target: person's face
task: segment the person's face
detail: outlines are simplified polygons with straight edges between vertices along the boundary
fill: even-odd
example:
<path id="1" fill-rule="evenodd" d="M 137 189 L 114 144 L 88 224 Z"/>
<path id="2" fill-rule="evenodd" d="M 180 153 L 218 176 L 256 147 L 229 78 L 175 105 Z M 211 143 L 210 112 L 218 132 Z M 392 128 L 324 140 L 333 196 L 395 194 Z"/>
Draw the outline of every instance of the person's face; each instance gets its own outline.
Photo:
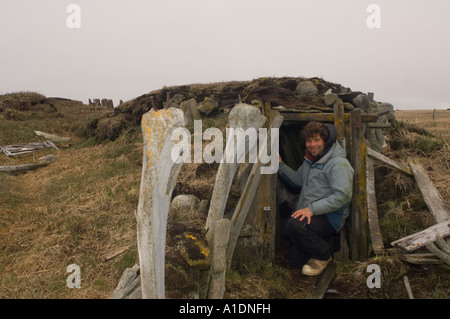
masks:
<path id="1" fill-rule="evenodd" d="M 317 156 L 321 153 L 322 153 L 325 147 L 325 143 L 323 139 L 321 138 L 319 134 L 316 134 L 316 135 L 310 138 L 307 138 L 305 142 L 306 142 L 306 148 L 313 156 Z"/>

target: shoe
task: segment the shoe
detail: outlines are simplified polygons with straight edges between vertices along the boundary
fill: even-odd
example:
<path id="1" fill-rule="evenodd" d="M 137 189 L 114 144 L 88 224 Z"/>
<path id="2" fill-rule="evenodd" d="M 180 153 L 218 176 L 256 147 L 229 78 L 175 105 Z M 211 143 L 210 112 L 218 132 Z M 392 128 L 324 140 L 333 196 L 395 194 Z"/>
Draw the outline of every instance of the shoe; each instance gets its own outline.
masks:
<path id="1" fill-rule="evenodd" d="M 319 260 L 311 258 L 302 268 L 302 274 L 309 276 L 317 276 L 322 273 L 332 259 L 331 256 L 328 260 L 324 261 Z"/>

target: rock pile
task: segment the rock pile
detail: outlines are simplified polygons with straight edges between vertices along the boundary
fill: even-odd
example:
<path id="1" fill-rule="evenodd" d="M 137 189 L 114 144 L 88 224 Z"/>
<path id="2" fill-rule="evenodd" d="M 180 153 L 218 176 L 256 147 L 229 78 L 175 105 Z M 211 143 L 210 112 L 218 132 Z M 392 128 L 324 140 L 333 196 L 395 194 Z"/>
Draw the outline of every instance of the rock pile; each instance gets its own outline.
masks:
<path id="1" fill-rule="evenodd" d="M 244 82 L 229 82 L 206 84 L 197 84 L 168 87 L 145 94 L 135 99 L 121 104 L 115 110 L 116 114 L 125 114 L 128 121 L 135 125 L 140 125 L 142 115 L 151 109 L 162 109 L 173 107 L 182 109 L 185 115 L 185 124 L 197 119 L 208 117 L 213 117 L 219 113 L 229 112 L 233 106 L 240 102 L 252 105 L 261 109 L 266 103 L 270 103 L 271 107 L 277 109 L 308 113 L 332 113 L 335 103 L 342 103 L 346 113 L 358 108 L 364 113 L 379 114 L 379 121 L 366 127 L 365 135 L 372 149 L 379 151 L 386 145 L 381 128 L 387 127 L 394 119 L 393 105 L 388 103 L 374 101 L 374 93 L 365 93 L 352 90 L 339 84 L 328 82 L 320 78 L 302 78 L 284 77 L 282 78 L 262 78 Z"/>

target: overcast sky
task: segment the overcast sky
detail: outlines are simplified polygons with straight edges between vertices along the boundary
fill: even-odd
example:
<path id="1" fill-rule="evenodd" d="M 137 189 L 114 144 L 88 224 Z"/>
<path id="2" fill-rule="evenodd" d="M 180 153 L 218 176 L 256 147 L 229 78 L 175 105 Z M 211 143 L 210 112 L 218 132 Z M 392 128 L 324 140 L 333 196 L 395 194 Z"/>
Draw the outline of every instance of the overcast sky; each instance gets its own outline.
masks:
<path id="1" fill-rule="evenodd" d="M 249 80 L 269 76 L 318 77 L 350 88 L 354 91 L 374 92 L 376 101 L 392 103 L 396 109 L 445 108 L 450 107 L 450 1 L 446 0 L 308 0 L 48 0 L 0 0 L 0 94 L 18 91 L 36 91 L 50 97 L 63 97 L 88 102 L 89 98 L 112 98 L 116 106 L 120 99 L 126 101 L 165 86 L 238 80 Z M 71 4 L 76 4 L 80 10 L 69 10 Z M 375 10 L 371 4 L 376 4 L 380 11 Z"/>

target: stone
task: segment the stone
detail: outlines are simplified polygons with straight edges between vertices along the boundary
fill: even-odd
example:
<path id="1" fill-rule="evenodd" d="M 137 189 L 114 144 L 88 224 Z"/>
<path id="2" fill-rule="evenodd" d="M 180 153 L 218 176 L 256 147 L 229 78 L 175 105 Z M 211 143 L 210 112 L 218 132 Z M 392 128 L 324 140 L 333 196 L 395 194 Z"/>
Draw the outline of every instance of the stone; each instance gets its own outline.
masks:
<path id="1" fill-rule="evenodd" d="M 324 99 L 325 104 L 328 106 L 330 106 L 334 104 L 338 99 L 338 95 L 333 93 L 327 93 L 329 94 L 325 94 Z"/>
<path id="2" fill-rule="evenodd" d="M 379 111 L 380 113 L 385 115 L 388 122 L 393 122 L 395 119 L 394 107 L 393 105 L 389 103 L 384 102 L 379 104 Z"/>
<path id="3" fill-rule="evenodd" d="M 192 122 L 193 121 L 193 117 L 191 109 L 191 104 L 192 102 L 191 100 L 185 101 L 184 101 L 180 104 L 180 108 L 183 112 L 184 114 L 184 124 L 186 125 Z"/>
<path id="4" fill-rule="evenodd" d="M 298 84 L 296 88 L 296 93 L 300 95 L 317 95 L 318 93 L 318 88 L 310 81 L 303 81 Z"/>
<path id="5" fill-rule="evenodd" d="M 352 100 L 352 104 L 357 107 L 362 109 L 364 113 L 376 113 L 378 109 L 378 104 L 373 101 L 371 101 L 369 97 L 365 94 L 359 94 L 357 97 Z"/>
<path id="6" fill-rule="evenodd" d="M 176 94 L 172 97 L 171 102 L 178 105 L 187 98 L 184 95 L 180 94 Z"/>
<path id="7" fill-rule="evenodd" d="M 350 112 L 354 110 L 355 107 L 350 103 L 348 102 L 344 102 L 344 109 L 346 112 Z"/>
<path id="8" fill-rule="evenodd" d="M 142 298 L 165 298 L 165 250 L 167 221 L 173 189 L 178 175 L 181 169 L 182 163 L 173 163 L 171 156 L 171 151 L 176 143 L 170 139 L 174 129 L 184 126 L 184 118 L 182 110 L 174 108 L 169 108 L 162 110 L 151 110 L 143 115 L 141 125 L 143 136 L 143 156 L 142 173 L 137 214 L 137 242 L 139 258 Z"/>
<path id="9" fill-rule="evenodd" d="M 346 102 L 352 103 L 353 99 L 357 97 L 358 95 L 363 94 L 362 92 L 358 91 L 351 91 L 347 92 L 337 93 L 338 97 L 342 99 L 345 103 Z"/>
<path id="10" fill-rule="evenodd" d="M 212 96 L 208 97 L 205 97 L 203 101 L 198 105 L 197 109 L 201 112 L 206 115 L 208 115 L 215 110 L 218 109 L 219 104 L 216 99 Z"/>
<path id="11" fill-rule="evenodd" d="M 208 212 L 209 202 L 207 199 L 202 199 L 199 204 L 199 212 L 203 215 L 207 215 Z"/>
<path id="12" fill-rule="evenodd" d="M 172 200 L 171 207 L 171 208 L 180 211 L 186 211 L 190 210 L 197 209 L 199 208 L 200 200 L 197 196 L 193 195 L 181 194 L 182 195 L 178 195 Z"/>

